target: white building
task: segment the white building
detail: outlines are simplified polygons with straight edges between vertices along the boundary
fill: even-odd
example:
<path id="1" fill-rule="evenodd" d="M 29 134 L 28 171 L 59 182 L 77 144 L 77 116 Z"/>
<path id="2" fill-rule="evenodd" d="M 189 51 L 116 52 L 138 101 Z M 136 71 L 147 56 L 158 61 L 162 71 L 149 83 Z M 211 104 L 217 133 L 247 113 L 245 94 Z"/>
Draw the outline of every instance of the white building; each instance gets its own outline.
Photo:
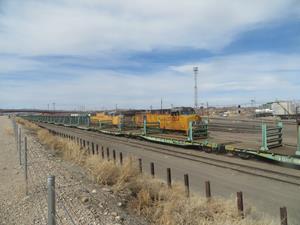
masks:
<path id="1" fill-rule="evenodd" d="M 295 102 L 289 101 L 275 101 L 277 102 L 273 102 L 271 106 L 271 110 L 273 111 L 273 115 L 275 116 L 286 115 L 294 115 L 296 112 L 296 106 Z"/>

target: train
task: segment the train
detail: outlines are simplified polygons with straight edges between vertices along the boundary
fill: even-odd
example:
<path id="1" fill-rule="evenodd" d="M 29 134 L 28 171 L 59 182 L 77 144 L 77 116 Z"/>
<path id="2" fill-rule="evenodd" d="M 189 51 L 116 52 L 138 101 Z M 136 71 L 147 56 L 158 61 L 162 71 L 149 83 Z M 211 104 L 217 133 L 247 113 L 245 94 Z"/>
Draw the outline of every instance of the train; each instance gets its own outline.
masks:
<path id="1" fill-rule="evenodd" d="M 180 132 L 188 134 L 192 126 L 195 132 L 197 127 L 203 128 L 204 122 L 201 117 L 197 114 L 193 108 L 189 107 L 176 107 L 171 109 L 158 110 L 142 111 L 121 111 L 92 113 L 90 116 L 90 122 L 91 126 L 102 126 L 102 127 L 110 125 L 110 126 L 121 127 L 121 126 L 129 128 L 140 128 L 145 126 L 148 127 L 154 127 L 164 131 L 169 131 Z"/>

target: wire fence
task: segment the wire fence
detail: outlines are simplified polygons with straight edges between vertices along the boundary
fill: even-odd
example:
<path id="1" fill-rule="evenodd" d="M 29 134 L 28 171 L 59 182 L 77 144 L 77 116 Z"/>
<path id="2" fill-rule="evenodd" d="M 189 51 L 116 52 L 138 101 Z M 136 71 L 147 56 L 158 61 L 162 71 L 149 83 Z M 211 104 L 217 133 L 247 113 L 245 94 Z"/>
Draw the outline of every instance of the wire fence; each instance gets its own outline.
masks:
<path id="1" fill-rule="evenodd" d="M 68 224 L 72 225 L 81 224 L 87 224 L 84 215 L 80 217 L 76 205 L 80 204 L 80 200 L 69 195 L 64 191 L 63 190 L 71 185 L 79 185 L 83 190 L 85 188 L 82 183 L 74 184 L 67 183 L 61 174 L 57 173 L 55 178 L 53 175 L 51 166 L 47 163 L 43 161 L 44 157 L 41 152 L 37 150 L 34 146 L 30 144 L 27 147 L 27 139 L 20 127 L 17 125 L 15 120 L 12 120 L 17 144 L 17 149 L 20 159 L 20 164 L 24 169 L 26 189 L 26 194 L 33 194 L 36 196 L 38 204 L 38 219 L 44 224 L 52 225 L 61 224 Z M 114 160 L 115 164 L 117 161 L 117 153 L 113 148 L 111 157 L 109 147 L 101 146 L 90 141 L 62 132 L 50 131 L 52 134 L 72 141 L 78 145 L 89 154 L 95 154 L 107 160 Z M 237 211 L 243 219 L 245 216 L 243 192 L 239 191 L 236 195 Z M 288 225 L 287 207 L 280 207 L 280 225 Z M 206 180 L 204 185 L 205 189 L 205 195 L 208 201 L 212 199 L 211 185 L 210 181 Z M 188 174 L 184 174 L 184 178 L 185 194 L 188 199 L 190 196 L 190 183 Z M 171 168 L 167 168 L 166 173 L 167 174 L 166 179 L 168 187 L 172 188 L 172 181 Z M 155 178 L 155 166 L 154 162 L 150 162 L 150 173 L 153 178 Z M 142 158 L 138 158 L 138 166 L 141 174 L 143 172 L 143 167 L 144 167 Z M 123 153 L 119 151 L 119 165 L 123 166 Z M 62 171 L 66 169 L 59 164 L 56 164 L 56 171 Z M 92 200 L 98 201 L 91 193 L 86 192 Z M 48 182 L 46 183 L 47 178 L 48 178 Z"/>
<path id="2" fill-rule="evenodd" d="M 55 164 L 55 171 L 51 166 L 41 151 L 38 150 L 31 141 L 27 143 L 27 137 L 21 127 L 17 125 L 14 119 L 12 121 L 17 147 L 17 151 L 19 158 L 19 162 L 24 171 L 25 187 L 25 195 L 34 197 L 36 204 L 34 207 L 36 209 L 34 221 L 38 221 L 42 224 L 55 225 L 63 225 L 68 224 L 72 225 L 85 224 L 92 221 L 88 221 L 87 216 L 81 211 L 79 215 L 78 205 L 80 204 L 80 200 L 72 196 L 63 189 L 77 185 L 83 185 L 76 183 L 77 184 L 68 183 L 58 171 L 64 171 L 65 169 L 58 163 Z M 55 185 L 51 186 L 47 185 L 47 178 L 49 179 L 54 172 L 55 176 Z M 51 204 L 55 206 L 55 213 L 49 211 Z M 55 196 L 51 199 L 49 195 L 50 191 Z"/>

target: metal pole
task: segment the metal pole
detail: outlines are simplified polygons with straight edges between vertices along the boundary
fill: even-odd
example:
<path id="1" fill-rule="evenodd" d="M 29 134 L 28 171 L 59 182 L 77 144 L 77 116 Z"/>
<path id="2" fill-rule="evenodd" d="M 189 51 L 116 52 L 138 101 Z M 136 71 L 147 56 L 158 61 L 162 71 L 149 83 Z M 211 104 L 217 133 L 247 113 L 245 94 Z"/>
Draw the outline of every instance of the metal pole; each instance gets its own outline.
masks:
<path id="1" fill-rule="evenodd" d="M 18 142 L 19 156 L 19 164 L 22 165 L 21 154 L 21 129 L 19 126 L 18 131 Z"/>
<path id="2" fill-rule="evenodd" d="M 285 207 L 281 207 L 280 210 L 280 215 L 281 225 L 288 225 L 287 216 L 287 208 Z"/>
<path id="3" fill-rule="evenodd" d="M 18 130 L 17 132 L 17 127 L 15 119 L 13 119 L 14 134 L 16 144 L 17 150 L 18 152 L 18 136 L 17 134 Z"/>
<path id="4" fill-rule="evenodd" d="M 47 181 L 48 189 L 48 225 L 55 225 L 56 223 L 56 214 L 55 201 L 56 203 L 55 196 L 55 176 L 49 176 Z"/>
<path id="5" fill-rule="evenodd" d="M 103 145 L 101 148 L 101 152 L 102 158 L 103 160 L 105 158 L 104 149 Z"/>
<path id="6" fill-rule="evenodd" d="M 211 192 L 210 181 L 206 181 L 205 183 L 206 197 L 208 200 L 211 198 Z"/>
<path id="7" fill-rule="evenodd" d="M 27 163 L 27 138 L 25 135 L 24 140 L 24 167 L 25 183 L 25 192 L 27 196 L 28 194 L 28 178 Z"/>
<path id="8" fill-rule="evenodd" d="M 92 155 L 96 154 L 95 153 L 95 147 L 93 141 L 92 143 Z"/>
<path id="9" fill-rule="evenodd" d="M 120 159 L 120 165 L 123 165 L 123 156 L 122 152 L 119 153 Z"/>
<path id="10" fill-rule="evenodd" d="M 167 184 L 170 189 L 172 185 L 171 172 L 171 168 L 167 168 Z"/>
<path id="11" fill-rule="evenodd" d="M 241 217 L 244 218 L 244 211 L 243 198 L 243 194 L 240 190 L 240 192 L 237 192 L 237 202 L 238 212 Z"/>
<path id="12" fill-rule="evenodd" d="M 115 164 L 116 162 L 116 152 L 113 148 L 113 158 Z"/>
<path id="13" fill-rule="evenodd" d="M 106 150 L 108 151 L 106 151 L 107 155 L 107 159 L 109 162 L 110 158 L 110 154 L 108 146 Z"/>
<path id="14" fill-rule="evenodd" d="M 263 151 L 268 151 L 269 149 L 268 150 L 267 135 L 267 126 L 264 122 L 262 125 L 262 142 L 260 150 Z"/>
<path id="15" fill-rule="evenodd" d="M 152 178 L 156 177 L 155 176 L 155 173 L 154 164 L 152 161 L 150 164 L 151 174 Z"/>
<path id="16" fill-rule="evenodd" d="M 198 107 L 198 94 L 197 83 L 197 79 L 198 67 L 195 67 L 193 68 L 194 72 L 194 83 L 195 81 L 194 86 L 194 106 L 196 110 Z"/>
<path id="17" fill-rule="evenodd" d="M 185 187 L 186 197 L 189 197 L 190 195 L 189 179 L 189 178 L 188 174 L 184 174 L 184 181 Z"/>
<path id="18" fill-rule="evenodd" d="M 143 169 L 142 166 L 142 159 L 141 158 L 137 159 L 139 160 L 139 170 L 141 174 Z"/>

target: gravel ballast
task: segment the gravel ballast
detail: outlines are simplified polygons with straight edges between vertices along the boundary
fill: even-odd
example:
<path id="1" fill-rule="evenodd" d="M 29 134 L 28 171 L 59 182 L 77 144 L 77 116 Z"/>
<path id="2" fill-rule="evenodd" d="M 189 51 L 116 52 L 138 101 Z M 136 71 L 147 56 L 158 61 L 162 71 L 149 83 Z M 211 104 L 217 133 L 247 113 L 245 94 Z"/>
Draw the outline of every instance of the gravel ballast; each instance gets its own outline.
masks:
<path id="1" fill-rule="evenodd" d="M 12 122 L 7 117 L 1 116 L 0 119 L 0 220 L 0 225 L 27 224 L 47 224 L 47 177 L 54 174 L 56 181 L 56 194 L 57 224 L 86 224 L 113 225 L 124 224 L 139 225 L 148 224 L 144 219 L 128 212 L 124 206 L 124 199 L 114 194 L 109 187 L 97 185 L 93 183 L 83 169 L 75 164 L 63 160 L 56 156 L 54 152 L 46 148 L 38 142 L 36 136 L 28 130 L 22 128 L 22 134 L 26 135 L 28 140 L 28 186 L 29 192 L 27 197 L 25 191 L 24 169 L 19 164 L 18 152 L 16 147 L 15 138 L 12 132 Z"/>

